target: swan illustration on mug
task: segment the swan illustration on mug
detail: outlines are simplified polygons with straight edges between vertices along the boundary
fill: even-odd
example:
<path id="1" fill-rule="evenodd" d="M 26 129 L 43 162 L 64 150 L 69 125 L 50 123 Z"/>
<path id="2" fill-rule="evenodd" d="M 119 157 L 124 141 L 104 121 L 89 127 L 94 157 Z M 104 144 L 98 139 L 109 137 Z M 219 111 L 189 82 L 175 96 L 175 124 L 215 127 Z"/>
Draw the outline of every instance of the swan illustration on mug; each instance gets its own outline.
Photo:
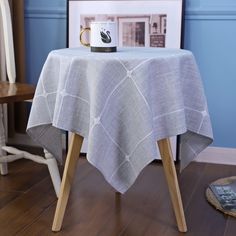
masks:
<path id="1" fill-rule="evenodd" d="M 91 51 L 94 52 L 116 52 L 117 50 L 117 29 L 116 22 L 113 22 L 109 21 L 107 22 L 91 22 L 90 27 L 84 28 L 80 33 L 80 42 L 83 46 L 90 47 Z M 85 42 L 83 39 L 83 35 L 86 31 L 90 32 L 90 42 Z"/>
<path id="2" fill-rule="evenodd" d="M 110 35 L 110 31 L 104 29 L 103 28 L 101 32 L 100 30 L 101 39 L 103 43 L 111 43 L 112 40 Z"/>

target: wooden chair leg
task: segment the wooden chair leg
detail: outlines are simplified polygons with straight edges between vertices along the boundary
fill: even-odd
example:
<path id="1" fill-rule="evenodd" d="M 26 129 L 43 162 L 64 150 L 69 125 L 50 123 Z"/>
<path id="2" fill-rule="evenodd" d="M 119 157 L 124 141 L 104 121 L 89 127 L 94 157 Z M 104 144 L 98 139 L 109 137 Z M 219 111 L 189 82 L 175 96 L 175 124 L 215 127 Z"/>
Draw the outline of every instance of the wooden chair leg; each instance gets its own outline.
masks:
<path id="1" fill-rule="evenodd" d="M 51 178 L 54 188 L 55 192 L 57 196 L 58 198 L 59 196 L 61 183 L 61 179 L 60 175 L 59 170 L 56 159 L 55 160 L 54 156 L 45 149 L 44 148 L 45 164 L 47 165 Z"/>
<path id="2" fill-rule="evenodd" d="M 57 204 L 55 213 L 52 227 L 52 231 L 56 231 L 54 232 L 60 231 L 62 224 L 69 195 L 76 167 L 76 163 L 79 156 L 83 140 L 83 139 L 84 138 L 77 134 L 73 133 L 71 139 L 69 148 L 64 169 L 62 182 L 61 185 L 60 192 Z"/>
<path id="3" fill-rule="evenodd" d="M 8 167 L 7 163 L 0 163 L 0 174 L 3 175 L 7 175 L 8 173 Z"/>
<path id="4" fill-rule="evenodd" d="M 178 228 L 180 232 L 187 232 L 187 228 L 186 223 L 183 207 L 182 201 L 180 193 L 178 181 L 174 164 L 174 160 L 173 160 L 171 148 L 169 139 L 167 138 L 168 139 L 163 139 L 157 142 L 159 147 L 160 152 L 167 181 L 172 203 L 174 210 L 177 222 Z"/>

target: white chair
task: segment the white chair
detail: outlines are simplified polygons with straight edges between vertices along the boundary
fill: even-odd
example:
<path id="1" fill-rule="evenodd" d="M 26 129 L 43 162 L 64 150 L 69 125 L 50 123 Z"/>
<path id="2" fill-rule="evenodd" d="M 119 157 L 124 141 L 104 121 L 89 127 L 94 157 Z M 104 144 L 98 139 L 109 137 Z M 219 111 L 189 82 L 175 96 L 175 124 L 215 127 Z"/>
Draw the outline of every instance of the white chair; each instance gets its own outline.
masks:
<path id="1" fill-rule="evenodd" d="M 16 83 L 15 57 L 14 56 L 13 34 L 12 29 L 11 15 L 8 0 L 0 0 L 0 16 L 2 20 L 2 24 L 3 30 L 3 34 L 5 53 L 6 65 L 6 69 L 9 82 L 3 81 L 0 82 L 0 141 L 0 145 L 4 145 L 6 133 L 4 133 L 4 126 L 2 120 L 3 116 L 2 105 L 6 103 L 10 103 L 15 102 L 28 100 L 33 98 L 35 89 L 32 85 L 20 83 Z M 0 156 L 0 172 L 2 176 L 8 174 L 7 163 L 23 158 L 29 159 L 38 163 L 47 165 L 49 170 L 55 191 L 57 196 L 59 196 L 59 192 L 61 180 L 56 160 L 50 153 L 45 150 L 44 149 L 45 157 L 34 155 L 28 152 L 19 150 L 13 147 L 6 146 L 2 146 L 0 153 L 4 153 L 2 150 L 10 154 L 6 155 Z"/>

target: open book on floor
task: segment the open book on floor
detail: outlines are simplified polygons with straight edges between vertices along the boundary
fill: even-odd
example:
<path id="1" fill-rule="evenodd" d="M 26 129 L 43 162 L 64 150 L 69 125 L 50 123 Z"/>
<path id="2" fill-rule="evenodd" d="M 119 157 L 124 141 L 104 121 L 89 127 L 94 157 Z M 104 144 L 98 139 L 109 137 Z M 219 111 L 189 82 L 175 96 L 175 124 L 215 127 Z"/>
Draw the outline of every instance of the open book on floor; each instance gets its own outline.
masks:
<path id="1" fill-rule="evenodd" d="M 229 211 L 235 211 L 236 213 L 236 180 L 228 184 L 210 184 L 210 188 L 214 194 L 224 210 Z"/>

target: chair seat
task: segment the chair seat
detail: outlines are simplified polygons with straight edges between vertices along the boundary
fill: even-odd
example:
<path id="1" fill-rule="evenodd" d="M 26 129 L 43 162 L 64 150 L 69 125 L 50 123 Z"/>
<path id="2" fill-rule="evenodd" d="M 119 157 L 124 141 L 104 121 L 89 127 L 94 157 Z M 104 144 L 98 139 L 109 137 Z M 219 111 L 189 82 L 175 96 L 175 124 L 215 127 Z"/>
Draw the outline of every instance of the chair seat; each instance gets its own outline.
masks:
<path id="1" fill-rule="evenodd" d="M 7 82 L 3 81 L 5 82 L 0 82 L 0 104 L 7 103 L 23 101 L 25 100 L 32 99 L 34 95 L 35 91 L 35 87 L 32 85 L 21 83 L 11 83 Z"/>

